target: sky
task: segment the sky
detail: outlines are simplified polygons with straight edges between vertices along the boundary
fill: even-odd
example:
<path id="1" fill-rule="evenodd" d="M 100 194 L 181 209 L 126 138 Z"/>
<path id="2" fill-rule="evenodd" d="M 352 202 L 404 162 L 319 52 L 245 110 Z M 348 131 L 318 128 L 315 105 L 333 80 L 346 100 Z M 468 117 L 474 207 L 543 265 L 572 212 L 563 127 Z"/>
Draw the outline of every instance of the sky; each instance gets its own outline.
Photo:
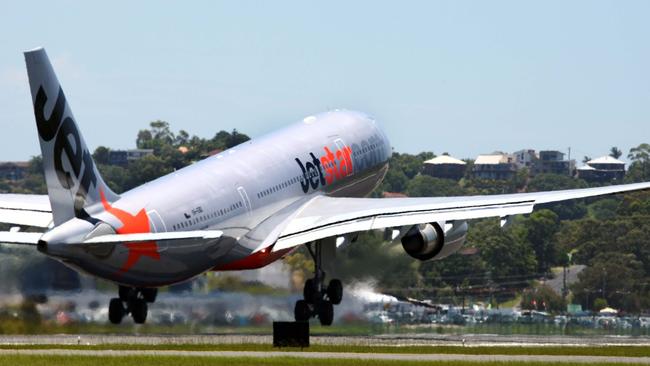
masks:
<path id="1" fill-rule="evenodd" d="M 386 131 L 395 151 L 413 153 L 432 151 L 467 159 L 497 150 L 511 152 L 524 148 L 571 151 L 574 158 L 603 156 L 615 145 L 626 154 L 630 148 L 650 140 L 650 21 L 650 1 L 242 1 L 215 1 L 15 1 L 3 3 L 0 19 L 0 160 L 25 160 L 40 153 L 22 51 L 43 45 L 49 54 L 89 149 L 102 145 L 114 148 L 134 148 L 137 131 L 157 119 L 168 121 L 175 132 L 182 129 L 202 137 L 212 137 L 217 131 L 236 129 L 254 138 L 322 111 L 339 108 L 364 111 L 376 118 Z"/>

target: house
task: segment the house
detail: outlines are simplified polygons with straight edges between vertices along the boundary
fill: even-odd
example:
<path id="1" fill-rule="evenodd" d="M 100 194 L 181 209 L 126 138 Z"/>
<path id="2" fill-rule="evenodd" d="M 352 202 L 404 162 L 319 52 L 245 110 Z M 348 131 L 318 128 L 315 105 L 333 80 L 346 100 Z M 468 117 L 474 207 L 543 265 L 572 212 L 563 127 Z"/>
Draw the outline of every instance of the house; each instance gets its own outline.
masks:
<path id="1" fill-rule="evenodd" d="M 472 172 L 473 172 L 474 177 L 481 179 L 504 180 L 512 179 L 516 174 L 517 170 L 517 166 L 515 162 L 515 156 L 499 152 L 496 152 L 488 155 L 480 155 L 476 158 Z"/>
<path id="2" fill-rule="evenodd" d="M 575 168 L 575 160 L 565 160 L 565 154 L 559 151 L 553 150 L 539 151 L 539 158 L 533 165 L 532 174 L 551 174 L 568 175 L 573 176 Z"/>
<path id="3" fill-rule="evenodd" d="M 433 177 L 447 179 L 458 180 L 462 178 L 465 174 L 467 164 L 466 162 L 447 155 L 442 155 L 435 158 L 425 161 L 422 173 Z"/>
<path id="4" fill-rule="evenodd" d="M 10 180 L 15 181 L 23 178 L 26 171 L 30 166 L 29 162 L 25 161 L 20 161 L 16 162 L 0 162 L 0 179 Z"/>
<path id="5" fill-rule="evenodd" d="M 146 156 L 153 155 L 153 149 L 131 149 L 127 150 L 110 150 L 108 158 L 108 164 L 112 165 L 116 165 L 125 167 L 131 162 L 141 159 Z"/>
<path id="6" fill-rule="evenodd" d="M 532 149 L 524 149 L 514 152 L 513 154 L 515 158 L 515 162 L 519 169 L 526 167 L 530 169 L 534 165 L 538 158 L 536 151 Z"/>
<path id="7" fill-rule="evenodd" d="M 577 169 L 578 177 L 589 182 L 601 182 L 622 181 L 625 175 L 625 163 L 610 156 L 605 156 L 588 161 L 585 166 L 580 167 Z"/>

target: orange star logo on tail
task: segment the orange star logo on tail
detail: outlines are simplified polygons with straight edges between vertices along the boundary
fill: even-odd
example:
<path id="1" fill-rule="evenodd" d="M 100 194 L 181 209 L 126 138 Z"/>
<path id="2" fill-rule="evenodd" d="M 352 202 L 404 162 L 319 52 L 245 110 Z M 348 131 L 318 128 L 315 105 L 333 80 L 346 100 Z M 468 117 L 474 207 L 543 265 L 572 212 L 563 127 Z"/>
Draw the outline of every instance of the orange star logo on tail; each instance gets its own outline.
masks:
<path id="1" fill-rule="evenodd" d="M 102 204 L 105 210 L 117 218 L 123 225 L 115 231 L 119 234 L 144 233 L 151 233 L 149 219 L 145 210 L 141 209 L 135 216 L 123 210 L 114 207 L 107 201 L 102 189 L 99 191 Z M 160 255 L 158 251 L 158 247 L 155 241 L 150 242 L 130 243 L 125 244 L 128 250 L 128 256 L 127 260 L 120 270 L 120 274 L 126 272 L 132 268 L 143 255 L 155 260 L 160 260 Z"/>

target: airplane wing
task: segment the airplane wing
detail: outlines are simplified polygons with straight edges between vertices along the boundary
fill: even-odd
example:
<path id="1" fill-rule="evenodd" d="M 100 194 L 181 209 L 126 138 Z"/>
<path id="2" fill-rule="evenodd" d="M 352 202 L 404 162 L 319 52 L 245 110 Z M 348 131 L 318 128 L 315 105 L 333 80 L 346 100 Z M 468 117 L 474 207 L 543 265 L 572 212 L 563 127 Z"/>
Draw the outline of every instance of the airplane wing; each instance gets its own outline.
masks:
<path id="1" fill-rule="evenodd" d="M 493 217 L 505 218 L 512 215 L 531 213 L 535 205 L 540 204 L 633 191 L 650 189 L 650 182 L 643 183 L 570 190 L 499 195 L 422 198 L 336 198 L 319 195 L 306 202 L 290 219 L 283 223 L 282 228 L 276 237 L 273 251 L 278 251 L 316 240 L 356 232 L 442 221 L 463 220 Z M 263 249 L 262 244 L 255 251 Z"/>
<path id="2" fill-rule="evenodd" d="M 0 223 L 4 223 L 44 228 L 48 227 L 52 221 L 52 213 L 49 199 L 47 195 L 17 194 L 0 194 Z"/>

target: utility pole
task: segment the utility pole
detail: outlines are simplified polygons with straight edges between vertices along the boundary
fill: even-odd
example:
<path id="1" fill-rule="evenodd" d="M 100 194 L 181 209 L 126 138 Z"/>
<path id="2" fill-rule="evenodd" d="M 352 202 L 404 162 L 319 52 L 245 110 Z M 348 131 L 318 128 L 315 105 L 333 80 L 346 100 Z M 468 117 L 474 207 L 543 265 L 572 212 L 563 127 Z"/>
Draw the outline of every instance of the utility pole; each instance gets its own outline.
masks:
<path id="1" fill-rule="evenodd" d="M 567 266 L 566 263 L 563 267 L 563 281 L 562 296 L 564 301 L 566 301 L 567 291 L 567 285 L 566 281 L 567 273 Z"/>
<path id="2" fill-rule="evenodd" d="M 603 272 L 602 295 L 603 299 L 606 299 L 606 280 L 607 272 L 605 268 L 603 268 Z"/>
<path id="3" fill-rule="evenodd" d="M 569 164 L 567 164 L 569 167 L 569 177 L 573 176 L 571 169 L 571 146 L 569 146 Z"/>

